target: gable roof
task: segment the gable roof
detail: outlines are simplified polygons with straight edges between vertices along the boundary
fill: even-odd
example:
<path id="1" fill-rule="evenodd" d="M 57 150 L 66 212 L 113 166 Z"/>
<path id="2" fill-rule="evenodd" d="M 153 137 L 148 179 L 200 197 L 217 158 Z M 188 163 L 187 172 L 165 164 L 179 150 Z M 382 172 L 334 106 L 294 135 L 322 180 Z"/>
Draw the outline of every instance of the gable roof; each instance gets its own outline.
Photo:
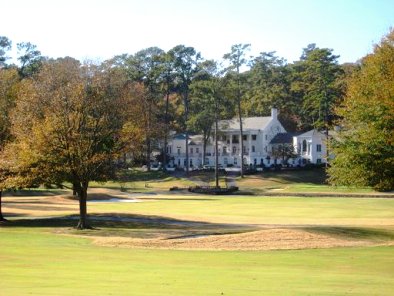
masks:
<path id="1" fill-rule="evenodd" d="M 265 128 L 269 123 L 272 119 L 272 118 L 273 117 L 270 116 L 266 117 L 250 117 L 244 118 L 242 119 L 243 125 L 243 129 L 246 130 L 260 130 Z M 223 131 L 235 130 L 239 130 L 240 128 L 239 119 L 231 119 L 229 120 L 221 120 L 219 123 L 219 129 Z"/>
<path id="2" fill-rule="evenodd" d="M 299 135 L 299 133 L 279 133 L 275 135 L 270 142 L 270 144 L 289 144 L 293 143 L 293 137 Z"/>
<path id="3" fill-rule="evenodd" d="M 306 132 L 298 135 L 296 136 L 303 137 L 313 137 L 315 135 L 325 136 L 325 134 L 315 129 L 313 129 L 311 130 Z"/>
<path id="4" fill-rule="evenodd" d="M 203 142 L 203 138 L 202 135 L 190 135 L 190 133 L 188 139 L 190 140 L 188 141 L 189 145 L 199 145 Z M 181 133 L 173 136 L 173 139 L 176 140 L 185 140 L 186 138 L 186 134 L 182 133 Z"/>

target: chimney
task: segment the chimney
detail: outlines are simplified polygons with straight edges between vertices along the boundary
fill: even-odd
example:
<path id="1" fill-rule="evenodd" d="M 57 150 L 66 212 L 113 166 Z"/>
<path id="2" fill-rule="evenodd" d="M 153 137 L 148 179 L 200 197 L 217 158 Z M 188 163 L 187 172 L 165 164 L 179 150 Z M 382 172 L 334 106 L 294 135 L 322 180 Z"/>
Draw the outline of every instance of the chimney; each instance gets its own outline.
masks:
<path id="1" fill-rule="evenodd" d="M 273 119 L 277 119 L 278 112 L 276 108 L 271 108 L 271 118 Z"/>

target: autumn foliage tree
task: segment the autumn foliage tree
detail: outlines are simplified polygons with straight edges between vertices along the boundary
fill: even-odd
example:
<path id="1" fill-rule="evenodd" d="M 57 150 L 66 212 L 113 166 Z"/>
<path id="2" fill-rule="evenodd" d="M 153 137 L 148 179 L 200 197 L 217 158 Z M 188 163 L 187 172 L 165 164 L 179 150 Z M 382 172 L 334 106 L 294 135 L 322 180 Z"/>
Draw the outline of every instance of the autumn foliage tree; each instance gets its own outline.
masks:
<path id="1" fill-rule="evenodd" d="M 87 191 L 90 180 L 103 181 L 114 176 L 115 166 L 115 160 L 126 147 L 129 140 L 125 131 L 127 120 L 130 114 L 127 114 L 129 98 L 123 94 L 124 81 L 109 69 L 91 65 L 82 65 L 76 60 L 69 58 L 65 58 L 46 63 L 34 78 L 25 80 L 20 91 L 17 104 L 13 114 L 13 135 L 15 139 L 9 148 L 17 155 L 14 166 L 25 172 L 24 178 L 38 178 L 41 182 L 49 184 L 67 182 L 73 184 L 78 193 L 80 209 L 80 218 L 77 228 L 82 229 L 90 227 L 87 218 Z"/>
<path id="2" fill-rule="evenodd" d="M 11 139 L 10 129 L 11 125 L 10 118 L 10 113 L 15 103 L 15 99 L 19 81 L 18 73 L 16 69 L 10 69 L 0 68 L 0 136 L 0 222 L 5 220 L 2 213 L 2 196 L 3 190 L 7 188 L 8 186 L 6 182 L 9 176 L 9 172 L 5 163 L 6 161 L 4 151 L 4 147 L 7 142 Z"/>
<path id="3" fill-rule="evenodd" d="M 347 94 L 342 106 L 337 109 L 337 113 L 342 119 L 339 123 L 343 128 L 333 146 L 334 159 L 329 170 L 331 184 L 340 185 L 371 186 L 378 190 L 389 191 L 394 189 L 394 29 L 382 39 L 381 43 L 375 46 L 373 53 L 367 56 L 362 60 L 360 70 L 354 72 L 348 83 Z"/>

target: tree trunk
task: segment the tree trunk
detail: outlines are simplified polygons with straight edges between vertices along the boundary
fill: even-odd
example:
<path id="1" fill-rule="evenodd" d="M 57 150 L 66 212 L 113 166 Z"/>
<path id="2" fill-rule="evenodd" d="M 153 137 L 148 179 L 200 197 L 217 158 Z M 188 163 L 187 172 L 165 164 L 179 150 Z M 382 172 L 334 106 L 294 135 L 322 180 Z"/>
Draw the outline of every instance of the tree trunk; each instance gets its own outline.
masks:
<path id="1" fill-rule="evenodd" d="M 76 197 L 78 194 L 78 189 L 77 191 L 78 185 L 75 183 L 73 183 L 73 187 L 72 188 L 73 192 L 73 196 Z"/>
<path id="2" fill-rule="evenodd" d="M 241 174 L 241 178 L 245 177 L 244 176 L 244 168 L 243 153 L 244 155 L 243 146 L 243 125 L 242 120 L 241 105 L 240 98 L 238 101 L 238 108 L 240 124 L 240 142 L 241 160 L 241 168 L 240 172 Z"/>
<path id="3" fill-rule="evenodd" d="M 169 122 L 168 121 L 169 103 L 169 89 L 167 88 L 166 96 L 165 115 L 165 127 L 164 142 L 163 161 L 163 166 L 164 170 L 166 170 L 167 162 L 167 139 L 169 127 L 168 129 Z"/>
<path id="4" fill-rule="evenodd" d="M 240 172 L 241 174 L 241 178 L 245 177 L 244 176 L 244 169 L 243 152 L 244 154 L 243 147 L 243 125 L 242 121 L 241 102 L 241 97 L 240 80 L 240 76 L 239 78 L 240 72 L 239 65 L 237 65 L 237 97 L 238 109 L 240 125 L 240 144 L 241 150 L 240 148 L 241 154 L 241 168 Z"/>
<path id="5" fill-rule="evenodd" d="M 203 159 L 202 164 L 203 166 L 207 164 L 206 163 L 205 159 L 207 142 L 208 140 L 206 136 L 204 134 L 203 143 Z"/>
<path id="6" fill-rule="evenodd" d="M 188 101 L 188 94 L 186 91 L 184 100 L 185 110 L 185 131 L 186 157 L 186 173 L 187 177 L 189 174 L 189 145 L 188 141 L 189 137 L 188 126 L 187 122 L 188 120 L 188 114 L 189 110 Z"/>
<path id="7" fill-rule="evenodd" d="M 150 171 L 150 165 L 151 147 L 151 130 L 152 112 L 152 98 L 149 98 L 148 105 L 147 123 L 146 136 L 146 154 L 147 170 Z"/>
<path id="8" fill-rule="evenodd" d="M 147 135 L 146 140 L 146 156 L 147 170 L 150 171 L 150 158 L 151 146 L 150 139 L 149 135 Z"/>
<path id="9" fill-rule="evenodd" d="M 218 152 L 218 112 L 217 108 L 218 110 L 217 102 L 214 103 L 216 103 L 215 106 L 215 184 L 216 188 L 219 188 L 219 168 L 218 159 L 219 161 Z"/>
<path id="10" fill-rule="evenodd" d="M 87 196 L 88 182 L 83 182 L 80 184 L 78 184 L 79 197 L 80 218 L 79 222 L 77 226 L 77 229 L 92 229 L 92 227 L 88 224 L 87 217 Z"/>
<path id="11" fill-rule="evenodd" d="M 2 213 L 2 190 L 0 190 L 0 222 L 8 221 L 4 218 L 4 217 Z"/>

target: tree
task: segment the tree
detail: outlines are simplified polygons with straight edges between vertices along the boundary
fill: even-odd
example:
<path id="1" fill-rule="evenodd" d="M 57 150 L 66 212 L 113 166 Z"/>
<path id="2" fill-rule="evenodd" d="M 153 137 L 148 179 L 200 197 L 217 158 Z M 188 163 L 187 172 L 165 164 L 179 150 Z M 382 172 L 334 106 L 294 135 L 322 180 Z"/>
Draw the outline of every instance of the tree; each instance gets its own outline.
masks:
<path id="1" fill-rule="evenodd" d="M 28 42 L 23 42 L 17 44 L 18 53 L 19 55 L 18 59 L 20 63 L 19 73 L 22 78 L 25 78 L 30 76 L 37 72 L 40 68 L 44 59 L 41 55 L 41 51 L 37 50 L 37 46 Z"/>
<path id="2" fill-rule="evenodd" d="M 126 137 L 125 126 L 128 118 L 129 98 L 122 96 L 124 81 L 109 69 L 91 65 L 82 65 L 76 60 L 68 58 L 47 62 L 40 72 L 31 79 L 24 80 L 20 91 L 12 120 L 14 141 L 7 147 L 16 155 L 15 167 L 27 173 L 20 177 L 26 179 L 39 177 L 40 183 L 55 184 L 60 184 L 65 181 L 74 184 L 79 196 L 80 219 L 77 227 L 81 229 L 90 228 L 87 218 L 87 191 L 90 180 L 103 181 L 113 177 L 116 167 L 114 161 L 126 147 L 128 141 Z"/>
<path id="3" fill-rule="evenodd" d="M 241 177 L 243 177 L 244 171 L 244 161 L 243 157 L 244 153 L 243 144 L 243 130 L 242 115 L 241 102 L 242 98 L 241 87 L 241 80 L 240 73 L 241 67 L 247 63 L 245 56 L 246 52 L 250 49 L 250 44 L 236 44 L 231 47 L 231 52 L 226 54 L 222 57 L 230 62 L 230 66 L 227 70 L 235 72 L 236 82 L 237 86 L 236 87 L 236 100 L 238 108 L 238 113 L 240 124 L 240 140 L 241 162 Z"/>
<path id="4" fill-rule="evenodd" d="M 211 135 L 212 126 L 214 126 L 215 158 L 215 175 L 216 187 L 219 187 L 218 164 L 218 122 L 220 118 L 221 109 L 221 105 L 224 96 L 223 91 L 224 85 L 223 76 L 223 71 L 218 63 L 212 60 L 208 60 L 200 64 L 201 70 L 198 77 L 197 76 L 191 86 L 193 99 L 191 105 L 190 127 L 191 125 L 195 130 L 203 133 L 203 164 L 205 164 L 206 147 Z"/>
<path id="5" fill-rule="evenodd" d="M 164 134 L 163 149 L 162 153 L 163 157 L 163 167 L 165 171 L 167 162 L 167 153 L 166 149 L 167 149 L 168 138 L 170 123 L 170 96 L 175 90 L 174 79 L 175 81 L 176 74 L 174 71 L 175 66 L 174 65 L 174 60 L 172 55 L 167 52 L 160 54 L 159 58 L 161 73 L 160 78 L 161 86 L 161 90 L 165 98 L 164 127 L 165 125 Z"/>
<path id="6" fill-rule="evenodd" d="M 288 164 L 288 160 L 292 158 L 296 158 L 297 156 L 297 152 L 296 154 L 295 147 L 290 143 L 283 142 L 277 144 L 272 147 L 272 150 L 270 154 L 274 159 L 281 159 L 281 163 L 284 164 Z"/>
<path id="7" fill-rule="evenodd" d="M 10 113 L 15 104 L 15 100 L 19 78 L 17 71 L 14 69 L 0 69 L 0 111 L 1 109 L 0 118 L 0 222 L 5 220 L 2 213 L 2 194 L 3 190 L 7 188 L 6 183 L 7 179 L 9 176 L 9 172 L 6 168 L 5 162 L 6 160 L 3 151 L 5 145 L 11 138 L 10 129 L 11 125 L 10 118 Z"/>
<path id="8" fill-rule="evenodd" d="M 304 50 L 300 60 L 293 65 L 293 75 L 291 88 L 292 94 L 301 107 L 298 112 L 301 121 L 300 129 L 306 129 L 315 128 L 319 129 L 326 128 L 330 126 L 333 113 L 333 107 L 338 104 L 343 94 L 338 80 L 343 74 L 342 68 L 338 64 L 337 60 L 339 56 L 334 55 L 332 49 L 323 48 L 319 48 L 314 44 L 309 44 Z"/>
<path id="9" fill-rule="evenodd" d="M 150 170 L 150 160 L 151 154 L 152 138 L 159 129 L 154 126 L 157 121 L 158 111 L 157 109 L 160 96 L 161 98 L 160 86 L 161 62 L 160 58 L 164 51 L 156 47 L 151 47 L 138 52 L 127 60 L 129 77 L 134 81 L 143 83 L 147 91 L 143 97 L 145 99 L 144 103 L 145 107 L 144 117 L 146 136 L 146 160 L 148 171 Z"/>
<path id="10" fill-rule="evenodd" d="M 189 160 L 189 150 L 188 146 L 189 136 L 189 130 L 187 125 L 189 116 L 189 103 L 190 85 L 195 75 L 199 71 L 198 64 L 201 57 L 199 52 L 198 54 L 193 47 L 187 47 L 183 45 L 179 45 L 168 51 L 174 61 L 174 68 L 177 75 L 175 80 L 175 84 L 178 92 L 182 98 L 184 107 L 184 123 L 186 149 L 186 173 L 188 174 L 190 165 Z"/>
<path id="11" fill-rule="evenodd" d="M 333 140 L 333 150 L 334 158 L 329 169 L 329 181 L 335 185 L 372 186 L 375 190 L 389 191 L 394 189 L 394 70 L 394 30 L 391 30 L 374 49 L 373 53 L 363 58 L 361 62 L 360 70 L 354 72 L 348 83 L 347 93 L 343 103 L 337 110 L 337 115 L 343 118 L 338 122 L 342 128 L 337 140 Z"/>
<path id="12" fill-rule="evenodd" d="M 260 55 L 254 58 L 251 64 L 251 68 L 247 75 L 248 83 L 249 87 L 245 94 L 244 106 L 245 112 L 248 116 L 260 116 L 264 114 L 269 114 L 272 107 L 278 108 L 281 122 L 287 130 L 294 130 L 296 123 L 296 119 L 294 115 L 294 110 L 297 104 L 292 99 L 290 90 L 291 74 L 290 68 L 284 59 L 276 56 L 275 52 L 262 52 Z"/>
<path id="13" fill-rule="evenodd" d="M 8 38 L 4 36 L 0 36 L 0 69 L 4 67 L 6 64 L 7 59 L 9 59 L 10 58 L 6 55 L 9 50 L 11 49 L 12 43 Z"/>

